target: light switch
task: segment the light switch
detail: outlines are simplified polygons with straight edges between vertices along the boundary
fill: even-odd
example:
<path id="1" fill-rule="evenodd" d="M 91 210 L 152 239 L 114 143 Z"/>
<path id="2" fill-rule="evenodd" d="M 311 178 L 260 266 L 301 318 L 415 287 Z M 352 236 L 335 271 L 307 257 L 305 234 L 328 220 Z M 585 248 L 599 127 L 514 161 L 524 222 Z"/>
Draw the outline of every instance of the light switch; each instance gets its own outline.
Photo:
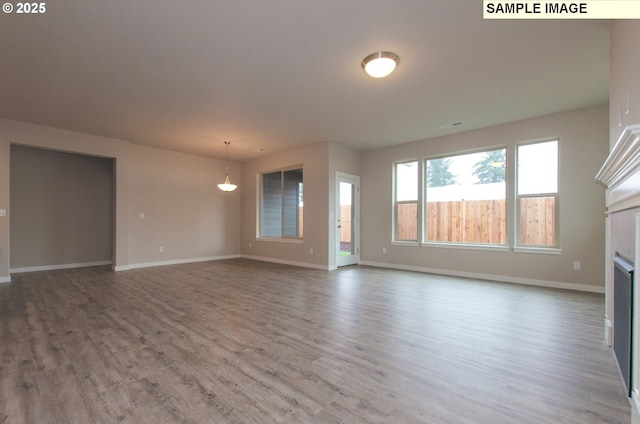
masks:
<path id="1" fill-rule="evenodd" d="M 140 212 L 139 215 L 139 219 L 144 219 L 145 217 L 145 216 L 144 212 Z"/>
<path id="2" fill-rule="evenodd" d="M 5 215 L 6 217 L 6 209 L 0 209 L 0 216 L 4 217 Z"/>

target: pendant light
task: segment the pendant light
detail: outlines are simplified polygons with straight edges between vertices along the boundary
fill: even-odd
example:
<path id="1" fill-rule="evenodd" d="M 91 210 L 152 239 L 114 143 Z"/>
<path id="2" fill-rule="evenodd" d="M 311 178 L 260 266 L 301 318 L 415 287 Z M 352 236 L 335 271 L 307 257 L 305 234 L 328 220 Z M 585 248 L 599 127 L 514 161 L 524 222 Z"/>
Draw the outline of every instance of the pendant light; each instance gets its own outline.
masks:
<path id="1" fill-rule="evenodd" d="M 225 179 L 224 183 L 218 184 L 218 188 L 223 191 L 227 192 L 234 191 L 237 187 L 237 185 L 231 183 L 229 179 L 229 164 L 228 153 L 230 142 L 228 141 L 223 142 L 226 146 L 226 166 Z"/>

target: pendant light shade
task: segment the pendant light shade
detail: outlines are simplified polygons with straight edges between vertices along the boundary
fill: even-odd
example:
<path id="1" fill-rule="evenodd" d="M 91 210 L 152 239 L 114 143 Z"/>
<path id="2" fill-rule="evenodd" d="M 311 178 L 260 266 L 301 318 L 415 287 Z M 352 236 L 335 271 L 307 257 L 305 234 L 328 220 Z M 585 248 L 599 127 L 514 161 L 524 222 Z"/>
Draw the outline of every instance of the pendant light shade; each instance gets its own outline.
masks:
<path id="1" fill-rule="evenodd" d="M 383 78 L 393 72 L 399 62 L 399 57 L 396 53 L 379 51 L 372 54 L 363 59 L 362 66 L 366 73 L 375 78 Z"/>
<path id="2" fill-rule="evenodd" d="M 228 174 L 226 176 L 225 174 L 225 179 L 224 183 L 222 183 L 218 184 L 218 188 L 223 191 L 229 192 L 230 191 L 234 191 L 237 187 L 237 185 L 233 184 L 230 182 Z"/>
<path id="3" fill-rule="evenodd" d="M 230 182 L 229 175 L 229 166 L 228 153 L 230 142 L 226 141 L 224 143 L 226 146 L 226 166 L 225 179 L 223 183 L 217 185 L 220 190 L 227 192 L 234 191 L 237 187 L 237 185 Z"/>

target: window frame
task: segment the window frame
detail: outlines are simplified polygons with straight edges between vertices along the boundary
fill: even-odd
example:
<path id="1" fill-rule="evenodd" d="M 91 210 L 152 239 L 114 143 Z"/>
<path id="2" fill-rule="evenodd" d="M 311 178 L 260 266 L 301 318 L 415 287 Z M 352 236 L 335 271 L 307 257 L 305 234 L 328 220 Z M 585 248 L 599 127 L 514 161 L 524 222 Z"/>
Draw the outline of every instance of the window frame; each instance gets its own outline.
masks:
<path id="1" fill-rule="evenodd" d="M 302 232 L 302 236 L 285 236 L 285 221 L 286 217 L 285 210 L 285 190 L 284 177 L 285 173 L 289 171 L 300 170 L 301 178 L 300 184 L 302 184 L 302 193 L 304 193 L 304 168 L 302 164 L 290 166 L 266 171 L 258 172 L 257 177 L 257 184 L 258 188 L 257 193 L 258 198 L 257 205 L 257 214 L 256 239 L 263 240 L 298 243 L 302 243 L 304 238 L 304 218 L 298 222 L 298 225 L 302 224 L 302 227 L 298 228 L 298 234 Z M 264 226 L 265 222 L 264 215 L 264 175 L 274 174 L 280 172 L 280 236 L 264 235 Z M 298 209 L 300 204 L 300 200 L 298 195 Z M 304 217 L 304 206 L 302 212 Z"/>
<path id="2" fill-rule="evenodd" d="M 392 244 L 405 245 L 419 245 L 421 230 L 420 224 L 421 218 L 421 173 L 422 175 L 420 159 L 408 159 L 393 162 L 392 177 L 392 236 L 391 240 Z M 417 187 L 416 200 L 404 200 L 398 201 L 397 198 L 398 192 L 397 188 L 398 180 L 397 170 L 399 165 L 407 164 L 415 162 L 417 169 L 416 181 Z M 415 204 L 416 206 L 416 239 L 399 239 L 398 205 Z"/>
<path id="3" fill-rule="evenodd" d="M 555 254 L 560 253 L 560 180 L 561 176 L 560 171 L 560 138 L 557 137 L 517 143 L 514 149 L 515 162 L 514 171 L 514 241 L 514 252 L 533 252 Z M 549 143 L 550 142 L 556 142 L 556 192 L 541 192 L 522 194 L 519 193 L 519 184 L 520 176 L 519 163 L 520 147 L 529 146 L 537 144 Z M 522 204 L 521 200 L 531 198 L 543 198 L 550 197 L 554 198 L 554 241 L 553 245 L 530 244 L 522 244 L 522 225 L 521 218 Z"/>
<path id="4" fill-rule="evenodd" d="M 462 249 L 557 255 L 562 254 L 561 243 L 560 221 L 562 166 L 561 136 L 553 135 L 548 137 L 518 141 L 513 141 L 472 149 L 455 151 L 423 156 L 418 159 L 418 183 L 417 228 L 418 242 L 397 239 L 398 218 L 397 213 L 398 204 L 410 203 L 414 201 L 396 201 L 397 180 L 396 169 L 398 164 L 416 162 L 416 158 L 409 158 L 398 160 L 392 162 L 392 217 L 390 244 L 397 245 Z M 446 158 L 476 153 L 488 152 L 501 149 L 505 150 L 505 179 L 504 244 L 437 241 L 428 241 L 427 172 L 427 160 Z M 556 192 L 520 194 L 518 190 L 519 169 L 518 158 L 520 146 L 532 145 L 556 141 L 557 155 Z M 536 197 L 554 197 L 554 228 L 554 245 L 522 244 L 520 214 L 523 199 Z"/>
<path id="5" fill-rule="evenodd" d="M 509 159 L 509 153 L 510 147 L 506 144 L 487 146 L 479 149 L 465 150 L 423 157 L 422 162 L 422 177 L 423 183 L 421 191 L 423 207 L 422 206 L 423 215 L 420 221 L 423 229 L 421 243 L 422 246 L 481 250 L 502 251 L 508 251 L 510 248 L 509 226 L 510 194 L 510 185 L 509 178 L 511 165 Z M 433 160 L 451 158 L 468 155 L 484 153 L 503 150 L 505 158 L 504 193 L 504 226 L 503 230 L 504 238 L 504 243 L 486 243 L 478 242 L 448 241 L 428 240 L 428 234 L 429 227 L 428 206 L 429 198 L 428 194 L 427 169 L 428 167 L 427 162 Z"/>

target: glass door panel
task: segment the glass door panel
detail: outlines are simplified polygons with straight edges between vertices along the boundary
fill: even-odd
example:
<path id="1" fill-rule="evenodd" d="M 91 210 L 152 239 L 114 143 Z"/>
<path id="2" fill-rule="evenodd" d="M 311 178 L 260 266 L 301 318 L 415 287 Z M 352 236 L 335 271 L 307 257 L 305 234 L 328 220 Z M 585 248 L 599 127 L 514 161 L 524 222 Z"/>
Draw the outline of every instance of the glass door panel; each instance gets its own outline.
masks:
<path id="1" fill-rule="evenodd" d="M 359 177 L 338 173 L 337 177 L 336 204 L 337 205 L 336 216 L 337 229 L 336 236 L 337 243 L 336 250 L 336 263 L 338 267 L 343 266 L 357 264 L 359 260 L 359 216 L 358 212 L 359 192 Z"/>

